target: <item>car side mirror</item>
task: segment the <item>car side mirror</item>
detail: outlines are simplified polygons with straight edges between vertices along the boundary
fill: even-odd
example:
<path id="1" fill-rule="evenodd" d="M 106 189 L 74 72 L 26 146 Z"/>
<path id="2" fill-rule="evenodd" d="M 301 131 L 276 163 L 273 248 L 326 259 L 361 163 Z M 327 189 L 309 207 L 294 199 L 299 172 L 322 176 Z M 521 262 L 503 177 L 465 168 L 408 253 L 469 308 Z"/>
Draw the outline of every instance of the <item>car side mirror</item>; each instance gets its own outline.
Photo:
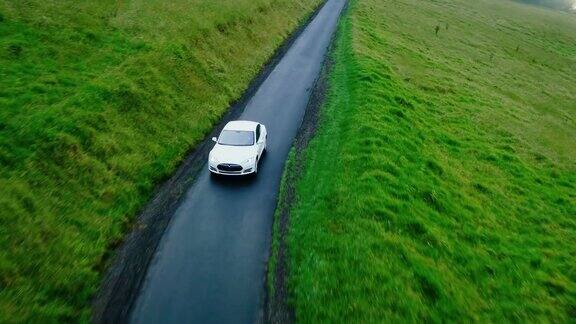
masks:
<path id="1" fill-rule="evenodd" d="M 217 137 L 212 137 L 212 141 L 217 142 L 218 138 L 217 140 Z"/>

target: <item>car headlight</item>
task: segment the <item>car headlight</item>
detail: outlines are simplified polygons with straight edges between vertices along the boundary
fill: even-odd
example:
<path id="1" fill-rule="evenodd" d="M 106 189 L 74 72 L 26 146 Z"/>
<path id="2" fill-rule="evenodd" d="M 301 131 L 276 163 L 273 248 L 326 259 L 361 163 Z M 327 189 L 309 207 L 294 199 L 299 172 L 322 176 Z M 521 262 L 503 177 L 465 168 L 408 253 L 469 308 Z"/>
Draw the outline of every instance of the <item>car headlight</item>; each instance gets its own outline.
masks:
<path id="1" fill-rule="evenodd" d="M 251 158 L 244 160 L 242 163 L 243 165 L 250 164 L 252 163 L 254 159 L 252 158 Z"/>
<path id="2" fill-rule="evenodd" d="M 209 159 L 210 162 L 215 164 L 219 162 L 218 161 L 214 156 L 211 156 Z"/>

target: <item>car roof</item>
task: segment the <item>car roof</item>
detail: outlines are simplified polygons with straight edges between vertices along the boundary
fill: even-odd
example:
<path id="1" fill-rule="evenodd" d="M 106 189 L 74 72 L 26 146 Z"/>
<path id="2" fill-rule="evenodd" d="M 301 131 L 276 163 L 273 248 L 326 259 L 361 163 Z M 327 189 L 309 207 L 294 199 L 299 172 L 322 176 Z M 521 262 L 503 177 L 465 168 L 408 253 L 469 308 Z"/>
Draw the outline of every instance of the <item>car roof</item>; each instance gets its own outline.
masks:
<path id="1" fill-rule="evenodd" d="M 247 131 L 251 131 L 255 130 L 258 123 L 256 122 L 250 121 L 236 120 L 238 121 L 233 121 L 229 122 L 225 125 L 224 130 L 234 130 Z"/>

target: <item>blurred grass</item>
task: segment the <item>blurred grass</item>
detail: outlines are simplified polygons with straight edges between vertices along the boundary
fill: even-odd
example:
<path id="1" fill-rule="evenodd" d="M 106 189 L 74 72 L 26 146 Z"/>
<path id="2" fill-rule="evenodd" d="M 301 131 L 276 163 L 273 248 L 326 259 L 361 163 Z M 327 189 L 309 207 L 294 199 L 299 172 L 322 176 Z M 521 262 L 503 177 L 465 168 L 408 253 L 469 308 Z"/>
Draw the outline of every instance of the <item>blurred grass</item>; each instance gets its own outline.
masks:
<path id="1" fill-rule="evenodd" d="M 128 1 L 106 0 L 20 1 L 0 0 L 0 322 L 88 320 L 89 303 L 105 265 L 106 251 L 120 240 L 134 214 L 146 202 L 156 182 L 169 175 L 188 149 L 196 144 L 220 117 L 232 101 L 238 98 L 266 61 L 289 34 L 321 1 L 317 0 L 294 1 L 286 0 L 198 0 L 186 1 L 132 0 Z"/>
<path id="2" fill-rule="evenodd" d="M 288 235 L 291 300 L 299 322 L 570 322 L 576 317 L 576 22 L 573 15 L 505 1 L 417 0 L 354 0 L 340 27 L 329 91 L 320 128 L 307 150 L 305 167 L 297 187 L 297 202 L 291 212 L 291 224 Z"/>

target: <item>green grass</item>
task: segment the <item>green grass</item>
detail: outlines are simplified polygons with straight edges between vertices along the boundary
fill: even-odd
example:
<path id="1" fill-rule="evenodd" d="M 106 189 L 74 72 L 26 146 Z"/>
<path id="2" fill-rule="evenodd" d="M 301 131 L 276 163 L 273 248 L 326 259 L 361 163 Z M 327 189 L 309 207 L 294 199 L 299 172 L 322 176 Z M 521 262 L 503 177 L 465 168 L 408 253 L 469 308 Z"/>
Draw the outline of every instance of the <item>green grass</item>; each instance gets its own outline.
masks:
<path id="1" fill-rule="evenodd" d="M 304 170 L 297 186 L 297 201 L 291 212 L 291 225 L 288 235 L 291 302 L 299 322 L 388 322 L 455 321 L 462 322 L 573 321 L 576 316 L 576 36 L 575 15 L 504 1 L 426 0 L 354 0 L 339 28 L 327 102 L 322 111 L 321 127 L 307 150 Z"/>
<path id="2" fill-rule="evenodd" d="M 0 0 L 0 322 L 88 320 L 89 304 L 105 266 L 106 251 L 121 239 L 136 212 L 148 200 L 155 183 L 170 174 L 186 151 L 198 143 L 233 101 L 238 98 L 274 51 L 297 25 L 319 4 L 321 0 L 226 0 L 158 1 L 130 0 L 76 1 Z"/>

